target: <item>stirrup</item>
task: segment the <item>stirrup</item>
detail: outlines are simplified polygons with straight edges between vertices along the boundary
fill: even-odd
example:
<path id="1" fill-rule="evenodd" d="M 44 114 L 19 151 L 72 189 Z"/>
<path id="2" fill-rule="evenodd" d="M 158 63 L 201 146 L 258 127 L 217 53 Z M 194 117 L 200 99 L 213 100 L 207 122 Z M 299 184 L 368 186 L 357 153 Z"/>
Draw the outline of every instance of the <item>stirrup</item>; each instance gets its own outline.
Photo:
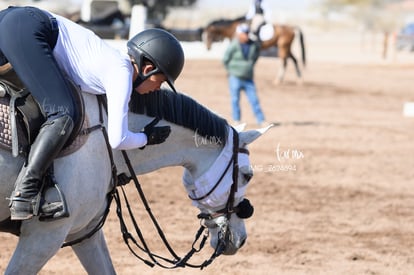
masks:
<path id="1" fill-rule="evenodd" d="M 60 189 L 56 183 L 55 182 L 53 187 L 57 190 L 60 200 L 61 201 L 53 202 L 47 202 L 43 200 L 42 199 L 42 203 L 40 207 L 39 216 L 39 221 L 52 221 L 70 216 L 68 210 L 66 201 L 64 196 Z"/>
<path id="2" fill-rule="evenodd" d="M 63 218 L 69 217 L 69 213 L 66 201 L 64 197 L 57 184 L 53 184 L 55 185 L 50 188 L 56 188 L 60 200 L 55 202 L 48 202 L 43 199 L 40 192 L 33 198 L 22 198 L 15 195 L 15 192 L 12 193 L 12 198 L 10 198 L 10 204 L 9 204 L 11 215 L 11 220 L 26 220 L 31 218 L 34 216 L 39 216 L 39 221 L 52 221 Z"/>

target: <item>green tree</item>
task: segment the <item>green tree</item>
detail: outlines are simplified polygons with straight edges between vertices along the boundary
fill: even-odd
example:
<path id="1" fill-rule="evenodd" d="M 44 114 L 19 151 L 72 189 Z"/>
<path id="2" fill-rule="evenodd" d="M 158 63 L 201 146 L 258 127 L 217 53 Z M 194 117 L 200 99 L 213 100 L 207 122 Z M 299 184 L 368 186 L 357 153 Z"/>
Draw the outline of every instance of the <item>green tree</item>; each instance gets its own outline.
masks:
<path id="1" fill-rule="evenodd" d="M 149 21 L 151 21 L 155 23 L 159 23 L 163 21 L 167 15 L 171 7 L 185 6 L 191 6 L 197 2 L 197 0 L 130 0 L 132 6 L 133 5 L 140 4 L 146 6 L 148 11 L 148 17 Z"/>

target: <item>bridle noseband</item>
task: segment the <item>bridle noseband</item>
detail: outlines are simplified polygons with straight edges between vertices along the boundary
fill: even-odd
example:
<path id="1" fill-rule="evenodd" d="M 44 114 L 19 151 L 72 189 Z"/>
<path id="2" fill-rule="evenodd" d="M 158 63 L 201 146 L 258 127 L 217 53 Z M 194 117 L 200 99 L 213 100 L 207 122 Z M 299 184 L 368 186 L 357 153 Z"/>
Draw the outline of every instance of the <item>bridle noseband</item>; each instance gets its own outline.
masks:
<path id="1" fill-rule="evenodd" d="M 191 197 L 189 194 L 189 198 L 194 201 L 199 201 L 204 199 L 211 195 L 214 191 L 219 185 L 228 171 L 231 165 L 233 164 L 232 177 L 232 184 L 230 188 L 229 196 L 225 207 L 213 213 L 199 213 L 198 218 L 207 220 L 214 219 L 220 216 L 225 215 L 229 221 L 231 214 L 235 213 L 241 218 L 247 218 L 251 216 L 241 212 L 247 207 L 242 207 L 247 203 L 251 206 L 247 199 L 245 199 L 236 206 L 234 206 L 235 196 L 238 189 L 238 177 L 239 171 L 238 158 L 238 154 L 241 153 L 249 155 L 248 149 L 244 148 L 239 148 L 239 136 L 237 131 L 232 127 L 233 135 L 233 145 L 232 156 L 222 174 L 214 186 L 207 193 L 202 196 L 196 197 Z M 252 215 L 252 209 L 251 212 Z"/>

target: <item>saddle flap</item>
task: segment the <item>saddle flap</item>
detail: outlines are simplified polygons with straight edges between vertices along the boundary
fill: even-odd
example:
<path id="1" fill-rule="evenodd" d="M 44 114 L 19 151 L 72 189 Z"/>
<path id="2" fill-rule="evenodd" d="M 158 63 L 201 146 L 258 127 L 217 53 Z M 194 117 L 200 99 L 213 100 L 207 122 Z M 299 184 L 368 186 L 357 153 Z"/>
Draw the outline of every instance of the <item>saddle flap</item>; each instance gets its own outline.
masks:
<path id="1" fill-rule="evenodd" d="M 32 96 L 33 95 L 29 94 L 27 96 L 16 99 L 16 107 L 22 115 L 22 119 L 25 125 L 27 132 L 28 137 L 28 142 L 31 144 L 34 140 L 41 126 L 45 121 L 45 117 L 42 113 L 40 108 L 38 104 Z"/>

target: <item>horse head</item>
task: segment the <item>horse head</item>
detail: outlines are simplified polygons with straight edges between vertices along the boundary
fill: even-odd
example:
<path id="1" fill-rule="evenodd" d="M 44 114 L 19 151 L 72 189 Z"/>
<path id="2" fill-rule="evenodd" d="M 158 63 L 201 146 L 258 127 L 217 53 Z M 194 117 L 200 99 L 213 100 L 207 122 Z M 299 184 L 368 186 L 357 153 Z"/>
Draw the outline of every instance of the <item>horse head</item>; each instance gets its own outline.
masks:
<path id="1" fill-rule="evenodd" d="M 215 250 L 215 254 L 233 255 L 242 247 L 247 238 L 245 220 L 253 214 L 253 207 L 245 197 L 246 190 L 253 175 L 249 159 L 248 145 L 267 131 L 270 127 L 264 129 L 244 131 L 232 127 L 222 118 L 218 116 L 185 95 L 161 91 L 145 95 L 137 95 L 138 99 L 131 100 L 141 106 L 132 107 L 140 113 L 139 118 L 129 120 L 134 121 L 148 121 L 152 119 L 142 117 L 143 114 L 161 118 L 159 125 L 169 125 L 172 129 L 170 137 L 162 144 L 155 146 L 150 146 L 138 154 L 134 155 L 137 174 L 142 174 L 154 169 L 154 166 L 161 167 L 179 165 L 184 167 L 183 182 L 189 198 L 200 211 L 198 217 L 209 231 L 211 238 L 210 244 Z"/>
<path id="2" fill-rule="evenodd" d="M 245 198 L 246 190 L 253 176 L 253 171 L 250 164 L 249 153 L 247 146 L 270 128 L 270 127 L 258 130 L 253 130 L 242 132 L 229 127 L 226 143 L 219 155 L 209 169 L 195 179 L 187 169 L 183 176 L 185 186 L 191 200 L 193 200 L 193 204 L 199 208 L 201 212 L 198 218 L 202 218 L 205 225 L 210 231 L 211 239 L 210 244 L 218 254 L 231 255 L 235 254 L 244 244 L 247 238 L 247 233 L 245 227 L 245 220 L 253 215 L 254 209 L 249 200 Z"/>
<path id="3" fill-rule="evenodd" d="M 206 44 L 207 50 L 210 50 L 213 42 L 223 41 L 225 38 L 232 39 L 234 35 L 237 25 L 245 21 L 245 17 L 241 16 L 234 19 L 223 19 L 215 20 L 209 23 L 205 28 L 202 36 L 203 40 Z"/>
<path id="4" fill-rule="evenodd" d="M 213 42 L 219 42 L 223 41 L 226 37 L 225 36 L 226 32 L 224 31 L 226 30 L 229 23 L 229 22 L 222 20 L 217 20 L 208 24 L 204 29 L 202 36 L 202 38 L 206 45 L 208 51 L 209 49 L 210 51 Z"/>

